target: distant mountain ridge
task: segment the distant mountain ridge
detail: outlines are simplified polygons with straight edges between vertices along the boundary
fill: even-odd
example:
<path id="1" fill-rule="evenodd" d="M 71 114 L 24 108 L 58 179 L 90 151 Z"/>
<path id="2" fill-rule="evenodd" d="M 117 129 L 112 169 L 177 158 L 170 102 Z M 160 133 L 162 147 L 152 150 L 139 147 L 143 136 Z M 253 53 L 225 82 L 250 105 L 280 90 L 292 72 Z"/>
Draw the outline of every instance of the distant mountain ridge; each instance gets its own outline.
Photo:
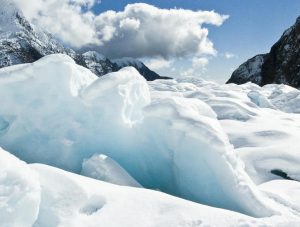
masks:
<path id="1" fill-rule="evenodd" d="M 102 76 L 108 73 L 117 71 L 122 68 L 128 66 L 134 66 L 146 80 L 164 79 L 168 79 L 168 77 L 162 77 L 148 68 L 141 62 L 137 60 L 131 61 L 124 61 L 122 65 L 116 63 L 102 55 L 94 51 L 89 51 L 85 53 L 78 53 L 71 49 L 66 47 L 58 41 L 50 34 L 35 26 L 28 22 L 21 11 L 12 1 L 6 0 L 0 0 L 1 9 L 0 10 L 0 68 L 12 65 L 26 63 L 30 63 L 35 61 L 46 55 L 60 53 L 68 55 L 75 60 L 76 63 L 89 69 L 98 76 Z"/>
<path id="2" fill-rule="evenodd" d="M 232 73 L 231 77 L 226 83 L 231 83 L 242 84 L 248 82 L 252 82 L 257 84 L 261 86 L 272 83 L 279 84 L 286 84 L 300 89 L 300 15 L 296 20 L 295 24 L 285 31 L 279 40 L 272 47 L 269 53 L 265 54 L 261 54 L 254 57 L 248 60 Z"/>
<path id="3" fill-rule="evenodd" d="M 137 69 L 138 69 L 139 73 L 149 81 L 152 81 L 158 79 L 171 79 L 168 77 L 163 77 L 151 70 L 142 62 L 133 58 L 130 58 L 126 57 L 124 58 L 112 60 L 113 63 L 117 64 L 118 67 L 121 68 L 128 66 L 131 66 Z"/>

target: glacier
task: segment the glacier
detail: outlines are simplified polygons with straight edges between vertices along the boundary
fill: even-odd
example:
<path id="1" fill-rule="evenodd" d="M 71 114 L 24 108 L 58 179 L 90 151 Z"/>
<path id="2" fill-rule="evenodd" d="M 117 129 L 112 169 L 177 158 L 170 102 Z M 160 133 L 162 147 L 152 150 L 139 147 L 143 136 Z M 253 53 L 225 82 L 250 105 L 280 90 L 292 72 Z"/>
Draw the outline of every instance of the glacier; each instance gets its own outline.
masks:
<path id="1" fill-rule="evenodd" d="M 139 188 L 120 186 L 85 177 L 43 164 L 26 164 L 4 150 L 0 150 L 1 165 L 4 161 L 6 167 L 0 166 L 0 219 L 2 227 L 43 227 L 72 226 L 76 227 L 87 226 L 91 227 L 104 226 L 116 227 L 121 226 L 139 227 L 144 226 L 214 226 L 218 227 L 227 226 L 283 226 L 289 224 L 296 227 L 300 223 L 296 216 L 290 215 L 284 216 L 275 216 L 257 219 L 249 216 L 227 210 L 202 205 L 168 195 L 162 192 Z M 267 193 L 273 193 L 274 198 L 281 198 L 286 192 L 290 196 L 296 196 L 300 189 L 299 184 L 283 184 L 275 181 L 261 187 Z M 275 192 L 271 192 L 274 185 L 286 185 Z M 7 181 L 1 180 L 6 176 Z M 7 189 L 6 194 L 3 188 Z"/>
<path id="2" fill-rule="evenodd" d="M 126 215 L 142 216 L 152 206 L 154 214 L 144 220 L 139 219 L 135 223 L 129 218 L 124 226 L 180 226 L 191 226 L 203 223 L 200 219 L 196 223 L 183 221 L 202 213 L 201 217 L 214 226 L 239 225 L 238 220 L 245 219 L 248 225 L 273 224 L 299 224 L 300 210 L 293 198 L 286 199 L 286 191 L 294 191 L 282 185 L 283 191 L 273 192 L 268 184 L 283 185 L 278 175 L 274 174 L 274 170 L 281 171 L 291 178 L 298 180 L 300 175 L 299 164 L 300 158 L 296 142 L 300 136 L 298 132 L 300 123 L 297 102 L 300 91 L 283 85 L 268 85 L 262 88 L 250 83 L 239 86 L 231 84 L 221 85 L 195 78 L 188 78 L 172 80 L 159 80 L 148 82 L 132 67 L 127 67 L 99 78 L 87 69 L 78 65 L 67 55 L 58 54 L 47 56 L 33 63 L 0 69 L 0 146 L 11 154 L 1 150 L 0 163 L 10 161 L 19 166 L 16 175 L 11 175 L 21 184 L 29 185 L 20 196 L 24 197 L 24 208 L 31 201 L 33 205 L 29 215 L 19 215 L 25 226 L 80 226 L 100 220 L 108 226 L 118 226 Z M 0 198 L 2 198 L 2 186 L 10 192 L 7 170 L 0 167 Z M 8 212 L 12 209 L 18 209 L 18 203 L 3 205 L 0 200 L 0 211 Z M 133 209 L 132 213 L 124 213 L 114 204 L 119 202 L 126 204 Z M 153 221 L 163 206 L 167 216 L 159 216 L 157 221 Z M 179 218 L 174 218 L 168 210 L 174 205 L 174 213 L 180 212 Z M 211 218 L 212 214 L 221 215 L 219 223 Z M 300 183 L 295 181 L 292 188 L 300 188 Z M 131 207 L 130 200 L 142 204 Z M 180 197 L 184 200 L 163 194 L 165 193 Z M 118 217 L 112 217 L 112 212 L 119 213 Z M 22 176 L 28 172 L 30 180 Z M 28 163 L 18 161 L 13 155 Z M 93 179 L 76 175 L 80 173 Z M 149 206 L 144 204 L 143 200 L 149 201 Z M 10 196 L 4 193 L 4 200 Z M 106 206 L 111 208 L 105 214 Z M 113 185 L 102 181 L 118 184 Z"/>
<path id="3" fill-rule="evenodd" d="M 0 220 L 1 226 L 8 227 L 26 226 L 30 226 L 34 223 L 38 216 L 41 197 L 39 179 L 37 173 L 30 168 L 27 164 L 19 160 L 15 157 L 4 150 L 0 149 Z"/>
<path id="4" fill-rule="evenodd" d="M 82 164 L 81 175 L 99 180 L 111 183 L 118 185 L 136 187 L 143 187 L 133 178 L 116 162 L 112 159 L 102 154 L 96 154 L 91 157 L 92 158 L 86 159 L 84 160 Z"/>

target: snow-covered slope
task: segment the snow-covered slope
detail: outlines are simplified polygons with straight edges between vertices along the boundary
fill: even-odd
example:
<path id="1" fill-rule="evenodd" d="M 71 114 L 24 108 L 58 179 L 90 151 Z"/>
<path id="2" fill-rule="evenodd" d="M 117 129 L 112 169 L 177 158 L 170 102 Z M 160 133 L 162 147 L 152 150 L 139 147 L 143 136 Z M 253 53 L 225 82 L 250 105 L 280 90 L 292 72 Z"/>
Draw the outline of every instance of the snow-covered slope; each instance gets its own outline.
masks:
<path id="1" fill-rule="evenodd" d="M 285 173 L 289 178 L 300 180 L 300 159 L 299 148 L 300 132 L 299 128 L 300 124 L 300 93 L 297 89 L 284 85 L 268 85 L 261 87 L 251 83 L 240 85 L 229 84 L 227 85 L 220 85 L 213 83 L 191 78 L 182 80 L 172 81 L 161 81 L 158 83 L 150 83 L 155 93 L 159 94 L 163 92 L 171 96 L 177 96 L 195 99 L 200 99 L 210 106 L 216 113 L 217 117 L 235 150 L 245 163 L 245 168 L 247 172 L 256 183 L 260 183 L 279 178 L 284 177 Z"/>
<path id="2" fill-rule="evenodd" d="M 0 225 L 4 227 L 13 227 L 30 226 L 34 223 L 38 216 L 41 197 L 40 190 L 41 190 L 39 180 L 38 174 L 29 167 L 26 163 L 22 162 L 12 155 L 4 151 L 0 147 Z"/>
<path id="3" fill-rule="evenodd" d="M 121 185 L 139 186 L 164 192 L 196 202 L 234 211 L 262 219 L 251 218 L 243 215 L 188 202 L 155 192 L 137 188 L 114 186 L 82 177 L 43 165 L 30 165 L 28 173 L 21 170 L 25 164 L 0 168 L 0 184 L 6 186 L 15 176 L 17 184 L 30 185 L 16 191 L 17 195 L 25 188 L 25 204 L 32 200 L 32 207 L 25 216 L 20 216 L 20 220 L 29 223 L 37 216 L 36 206 L 40 206 L 35 226 L 83 225 L 92 226 L 99 221 L 106 226 L 116 226 L 123 222 L 125 226 L 191 226 L 206 223 L 216 226 L 261 225 L 298 226 L 300 211 L 294 199 L 283 196 L 291 188 L 280 183 L 283 192 L 272 192 L 267 186 L 262 189 L 256 185 L 283 177 L 300 179 L 298 146 L 300 118 L 297 113 L 300 91 L 284 85 L 269 85 L 262 88 L 254 84 L 236 85 L 220 85 L 193 78 L 147 82 L 134 68 L 129 67 L 99 78 L 85 68 L 78 65 L 67 55 L 50 55 L 33 63 L 0 69 L 0 94 L 2 106 L 0 110 L 0 146 L 28 163 L 42 163 L 87 176 Z M 14 198 L 9 200 L 13 186 L 4 191 L 3 201 L 12 201 L 0 206 L 6 212 L 18 208 Z M 37 185 L 24 178 L 22 174 L 39 175 L 40 193 Z M 3 163 L 16 159 L 6 154 L 3 159 Z M 111 161 L 103 161 L 106 155 Z M 292 186 L 298 190 L 298 182 Z M 18 170 L 14 176 L 12 169 Z"/>
<path id="4" fill-rule="evenodd" d="M 289 214 L 258 219 L 231 211 L 210 207 L 184 200 L 159 192 L 150 190 L 119 186 L 95 180 L 70 173 L 49 166 L 38 164 L 27 165 L 3 150 L 0 150 L 0 199 L 0 221 L 2 227 L 46 227 L 69 226 L 80 227 L 84 226 L 95 227 L 102 226 L 117 227 L 121 226 L 125 227 L 184 226 L 213 226 L 217 227 L 232 226 L 296 226 L 300 224 L 297 215 Z M 300 189 L 300 183 L 295 183 L 282 188 L 279 192 L 268 192 L 268 185 L 264 186 L 263 190 L 271 194 L 275 198 L 280 198 L 285 192 L 292 199 Z M 276 182 L 272 182 L 272 188 L 277 186 Z M 286 184 L 279 182 L 281 186 Z"/>
<path id="5" fill-rule="evenodd" d="M 236 70 L 235 70 L 230 78 L 227 83 L 231 83 L 242 84 L 247 82 L 251 82 L 255 83 L 259 85 L 264 85 L 273 83 L 280 84 L 286 84 L 300 89 L 300 57 L 299 59 L 300 51 L 300 17 L 298 17 L 294 25 L 285 31 L 281 37 L 272 47 L 269 53 L 255 56 L 244 63 Z"/>

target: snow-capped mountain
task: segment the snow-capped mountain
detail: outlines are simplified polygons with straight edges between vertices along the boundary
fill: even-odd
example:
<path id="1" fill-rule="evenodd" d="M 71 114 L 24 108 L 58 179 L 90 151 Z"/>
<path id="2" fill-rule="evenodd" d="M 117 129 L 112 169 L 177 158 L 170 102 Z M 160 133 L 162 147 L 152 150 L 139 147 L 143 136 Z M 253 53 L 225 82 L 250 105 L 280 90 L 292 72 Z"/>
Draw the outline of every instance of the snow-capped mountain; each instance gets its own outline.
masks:
<path id="1" fill-rule="evenodd" d="M 0 67 L 3 67 L 23 63 L 27 63 L 35 61 L 42 57 L 46 55 L 57 53 L 63 53 L 68 55 L 75 59 L 77 58 L 76 53 L 70 49 L 66 48 L 57 41 L 49 34 L 34 26 L 27 21 L 20 10 L 18 9 L 12 1 L 7 1 L 1 0 L 0 17 Z"/>
<path id="2" fill-rule="evenodd" d="M 113 72 L 117 71 L 121 68 L 119 67 L 107 58 L 101 54 L 95 51 L 88 51 L 79 56 L 77 59 L 81 59 L 80 60 L 81 65 L 89 69 L 95 74 L 98 76 L 101 76 L 111 72 Z"/>
<path id="3" fill-rule="evenodd" d="M 34 62 L 44 56 L 52 54 L 61 53 L 68 55 L 75 60 L 76 63 L 89 69 L 98 76 L 102 76 L 108 73 L 120 70 L 122 68 L 128 66 L 133 66 L 148 80 L 162 79 L 166 77 L 161 77 L 156 73 L 147 68 L 143 63 L 136 60 L 128 62 L 121 66 L 113 62 L 109 59 L 94 51 L 89 51 L 82 54 L 64 46 L 50 34 L 28 22 L 21 12 L 12 1 L 6 0 L 0 0 L 1 9 L 0 10 L 0 68 L 17 64 Z M 140 62 L 137 65 L 136 62 Z"/>
<path id="4" fill-rule="evenodd" d="M 258 55 L 250 59 L 241 65 L 238 69 L 234 71 L 231 77 L 227 83 L 231 83 L 242 84 L 250 81 L 257 84 L 262 86 L 268 84 L 274 83 L 279 84 L 283 83 L 300 89 L 300 17 L 298 17 L 295 24 L 285 31 L 281 37 L 278 42 L 273 45 L 269 53 L 265 54 Z"/>

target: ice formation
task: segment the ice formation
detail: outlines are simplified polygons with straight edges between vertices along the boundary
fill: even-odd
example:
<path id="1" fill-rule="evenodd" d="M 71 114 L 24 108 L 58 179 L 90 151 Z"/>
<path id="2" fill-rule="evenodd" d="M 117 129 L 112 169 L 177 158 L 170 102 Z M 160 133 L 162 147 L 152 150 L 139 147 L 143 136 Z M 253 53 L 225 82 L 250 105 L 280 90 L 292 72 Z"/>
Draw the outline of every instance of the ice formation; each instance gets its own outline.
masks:
<path id="1" fill-rule="evenodd" d="M 292 179 L 300 180 L 300 159 L 298 142 L 300 139 L 299 129 L 300 121 L 300 91 L 287 85 L 278 85 L 274 84 L 261 87 L 251 83 L 240 85 L 229 84 L 225 85 L 220 85 L 215 83 L 193 78 L 186 78 L 175 81 L 163 81 L 150 83 L 153 94 L 159 94 L 163 93 L 169 96 L 178 96 L 191 99 L 197 99 L 201 100 L 210 106 L 214 111 L 223 129 L 229 138 L 230 142 L 234 147 L 235 151 L 245 164 L 245 169 L 255 183 L 259 184 L 282 177 L 273 174 L 274 170 L 279 170 Z"/>
<path id="2" fill-rule="evenodd" d="M 0 225 L 4 227 L 32 226 L 37 218 L 39 210 L 40 198 L 40 186 L 38 176 L 35 172 L 28 167 L 26 163 L 22 162 L 15 157 L 4 150 L 0 149 Z"/>
<path id="3" fill-rule="evenodd" d="M 83 161 L 82 166 L 81 175 L 111 183 L 124 186 L 138 187 L 142 186 L 134 179 L 116 162 L 112 159 L 102 154 L 97 154 L 95 155 L 94 155 L 90 158 Z"/>
<path id="4" fill-rule="evenodd" d="M 226 226 L 269 226 L 280 225 L 288 223 L 294 226 L 300 225 L 296 215 L 289 215 L 284 217 L 276 216 L 258 219 L 235 212 L 206 206 L 181 199 L 156 191 L 115 185 L 70 173 L 56 168 L 41 164 L 34 164 L 28 165 L 14 157 L 4 150 L 0 150 L 0 160 L 1 164 L 5 163 L 6 169 L 1 168 L 0 181 L 0 221 L 2 227 L 41 227 L 72 226 L 76 227 L 87 226 L 91 227 L 106 226 L 114 227 L 121 226 L 139 227 L 144 226 L 198 226 L 204 225 L 221 227 Z M 289 196 L 295 196 L 300 189 L 299 184 L 291 185 L 289 187 Z M 271 194 L 275 198 L 282 198 L 282 190 Z M 270 182 L 271 186 L 277 185 L 277 182 Z M 268 184 L 263 189 L 267 194 Z M 3 176 L 7 176 L 6 181 L 2 180 Z M 11 169 L 15 169 L 12 175 Z"/>
<path id="5" fill-rule="evenodd" d="M 71 58 L 63 55 L 53 55 L 44 58 L 32 64 L 2 70 L 0 78 L 3 107 L 0 114 L 6 125 L 0 140 L 2 146 L 27 162 L 35 162 L 44 163 L 79 173 L 83 160 L 100 151 L 115 160 L 144 187 L 156 189 L 191 200 L 237 211 L 256 216 L 267 216 L 275 213 L 265 202 L 243 170 L 243 165 L 236 156 L 214 113 L 208 105 L 199 100 L 159 95 L 151 99 L 147 83 L 134 68 L 126 68 L 116 73 L 109 74 L 98 79 L 87 70 L 75 64 Z"/>
<path id="6" fill-rule="evenodd" d="M 132 227 L 149 226 L 214 226 L 218 227 L 231 226 L 296 226 L 300 225 L 299 212 L 299 196 L 300 186 L 299 182 L 283 181 L 273 181 L 263 184 L 260 188 L 266 195 L 279 202 L 277 206 L 284 211 L 286 215 L 279 215 L 258 219 L 245 215 L 227 210 L 206 206 L 181 199 L 156 191 L 131 187 L 120 186 L 81 176 L 42 164 L 26 164 L 4 150 L 0 150 L 1 173 L 0 178 L 0 218 L 1 226 L 6 227 L 41 227 L 72 226 L 76 227 L 87 226 L 93 227 L 104 226 L 128 226 Z"/>
<path id="7" fill-rule="evenodd" d="M 50 55 L 34 63 L 0 69 L 0 94 L 2 107 L 0 111 L 0 146 L 28 163 L 42 163 L 98 179 L 122 185 L 139 186 L 157 190 L 200 203 L 228 209 L 256 217 L 268 217 L 262 223 L 298 223 L 300 211 L 292 199 L 286 200 L 282 193 L 258 188 L 256 184 L 264 183 L 281 177 L 277 173 L 286 174 L 289 178 L 298 179 L 300 175 L 299 166 L 300 157 L 297 152 L 297 146 L 291 147 L 298 139 L 299 120 L 297 102 L 300 92 L 287 86 L 271 85 L 261 88 L 252 84 L 238 85 L 220 85 L 193 78 L 147 82 L 134 68 L 125 68 L 117 72 L 98 78 L 88 70 L 75 64 L 72 59 L 64 55 Z M 41 195 L 38 214 L 35 226 L 79 225 L 98 220 L 99 216 L 104 223 L 112 223 L 106 210 L 120 214 L 111 226 L 121 223 L 122 217 L 116 205 L 109 209 L 112 200 L 109 194 L 116 190 L 116 197 L 119 202 L 130 203 L 130 199 L 142 204 L 141 200 L 150 201 L 152 197 L 155 202 L 133 207 L 134 212 L 140 216 L 154 205 L 154 217 L 160 209 L 168 213 L 173 205 L 169 196 L 159 199 L 160 195 L 152 191 L 116 186 L 78 176 L 55 168 L 39 164 L 30 165 L 30 170 L 39 175 L 38 185 L 32 185 L 28 192 L 38 192 L 40 184 L 41 190 L 34 198 L 37 204 Z M 182 215 L 172 221 L 170 216 L 160 217 L 154 224 L 152 215 L 147 225 L 176 226 L 187 217 L 183 207 L 199 206 L 188 215 L 189 219 L 199 211 L 209 215 L 212 208 L 183 201 L 178 212 Z M 37 213 L 33 211 L 26 223 L 31 223 Z M 257 219 L 246 217 L 258 225 Z M 231 225 L 238 225 L 233 217 Z M 188 226 L 194 222 L 182 222 Z M 0 162 L 6 160 L 5 154 Z M 300 187 L 296 182 L 294 188 Z"/>

